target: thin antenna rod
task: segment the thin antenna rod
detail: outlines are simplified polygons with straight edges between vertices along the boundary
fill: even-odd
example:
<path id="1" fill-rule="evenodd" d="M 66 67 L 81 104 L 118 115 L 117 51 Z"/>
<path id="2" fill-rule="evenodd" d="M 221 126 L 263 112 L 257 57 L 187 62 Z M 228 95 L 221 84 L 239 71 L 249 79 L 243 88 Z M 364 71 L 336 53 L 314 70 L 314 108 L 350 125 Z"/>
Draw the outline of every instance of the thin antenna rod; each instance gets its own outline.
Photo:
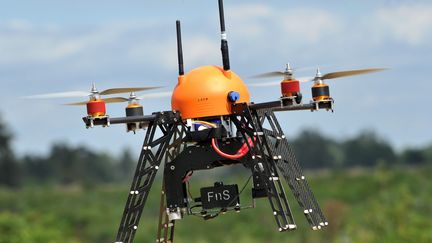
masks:
<path id="1" fill-rule="evenodd" d="M 221 37 L 221 47 L 223 66 L 224 70 L 226 71 L 230 70 L 229 55 L 227 37 L 225 31 L 225 24 L 224 15 L 223 4 L 223 0 L 219 0 L 219 15 L 220 19 Z"/>
<path id="2" fill-rule="evenodd" d="M 183 55 L 182 49 L 181 32 L 181 27 L 180 22 L 178 19 L 176 22 L 177 40 L 178 61 L 179 75 L 180 76 L 184 75 Z"/>

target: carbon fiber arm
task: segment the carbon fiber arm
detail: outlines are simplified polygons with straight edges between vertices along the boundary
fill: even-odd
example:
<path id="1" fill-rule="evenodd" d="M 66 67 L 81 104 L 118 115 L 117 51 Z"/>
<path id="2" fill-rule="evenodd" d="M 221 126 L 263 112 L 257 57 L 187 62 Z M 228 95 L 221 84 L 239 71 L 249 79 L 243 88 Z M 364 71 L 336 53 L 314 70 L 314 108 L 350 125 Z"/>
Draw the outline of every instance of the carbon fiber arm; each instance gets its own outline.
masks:
<path id="1" fill-rule="evenodd" d="M 311 227 L 315 230 L 328 225 L 328 223 L 307 181 L 290 145 L 287 140 L 272 110 L 268 109 L 264 110 L 259 110 L 258 112 L 262 124 L 268 124 L 270 129 L 263 129 L 264 134 L 268 139 L 271 149 L 279 159 L 276 162 L 277 167 L 281 172 L 303 211 Z"/>
<path id="2" fill-rule="evenodd" d="M 146 133 L 142 149 L 130 190 L 116 238 L 116 242 L 128 243 L 133 241 L 147 198 L 162 160 L 169 161 L 173 159 L 181 147 L 185 129 L 183 125 L 179 119 L 178 114 L 171 112 L 159 113 L 155 113 L 155 119 L 149 122 L 148 129 Z"/>

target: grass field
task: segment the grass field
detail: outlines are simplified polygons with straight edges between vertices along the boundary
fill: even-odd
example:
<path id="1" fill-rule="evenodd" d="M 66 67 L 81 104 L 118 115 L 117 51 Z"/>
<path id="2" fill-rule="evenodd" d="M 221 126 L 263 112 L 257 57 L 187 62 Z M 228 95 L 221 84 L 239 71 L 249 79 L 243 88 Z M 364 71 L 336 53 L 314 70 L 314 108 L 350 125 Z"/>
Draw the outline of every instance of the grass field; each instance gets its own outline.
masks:
<path id="1" fill-rule="evenodd" d="M 292 232 L 278 233 L 266 199 L 257 200 L 257 207 L 237 213 L 227 213 L 207 222 L 197 217 L 189 216 L 176 223 L 175 242 L 344 242 L 432 242 L 432 168 L 387 170 L 383 169 L 342 172 L 318 173 L 309 173 L 310 183 L 331 225 L 322 231 L 311 231 L 296 202 L 290 196 L 291 208 L 295 213 L 298 229 Z M 42 186 L 34 185 L 15 191 L 0 188 L 0 243 L 45 242 L 114 242 L 116 233 L 129 187 L 128 185 L 117 185 L 90 187 L 85 188 L 77 186 L 68 187 Z M 151 194 L 134 242 L 155 242 L 160 183 L 156 183 Z M 248 187 L 242 197 L 242 202 L 247 205 L 250 190 Z M 241 186 L 248 176 L 239 176 L 237 183 Z M 200 180 L 200 184 L 208 186 L 213 182 Z M 235 182 L 234 178 L 229 178 L 226 183 Z M 196 187 L 193 192 L 198 192 Z"/>

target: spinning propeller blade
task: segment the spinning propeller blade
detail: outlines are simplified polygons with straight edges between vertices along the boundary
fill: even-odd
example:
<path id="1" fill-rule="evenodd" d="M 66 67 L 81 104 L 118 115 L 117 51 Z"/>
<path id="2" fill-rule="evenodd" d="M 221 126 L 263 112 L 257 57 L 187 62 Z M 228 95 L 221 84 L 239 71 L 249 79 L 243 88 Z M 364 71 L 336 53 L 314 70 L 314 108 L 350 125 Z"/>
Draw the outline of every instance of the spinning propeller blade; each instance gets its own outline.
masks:
<path id="1" fill-rule="evenodd" d="M 331 79 L 343 77 L 358 75 L 364 74 L 381 71 L 386 70 L 386 68 L 372 68 L 368 69 L 361 69 L 353 70 L 343 71 L 328 73 L 322 76 L 321 79 L 325 80 L 326 79 Z"/>
<path id="2" fill-rule="evenodd" d="M 119 103 L 128 101 L 129 99 L 121 97 L 113 97 L 112 98 L 108 98 L 102 99 L 106 102 L 104 103 Z"/>
<path id="3" fill-rule="evenodd" d="M 162 88 L 160 87 L 135 87 L 133 88 L 117 88 L 107 89 L 105 90 L 100 92 L 101 95 L 107 95 L 123 93 L 128 93 L 141 91 L 155 89 Z"/>
<path id="4" fill-rule="evenodd" d="M 272 82 L 264 82 L 254 83 L 248 84 L 248 86 L 253 87 L 264 87 L 279 86 L 281 83 L 281 81 L 276 81 Z M 306 82 L 315 80 L 314 79 L 314 77 L 299 77 L 294 79 L 297 80 L 301 82 Z"/>
<path id="5" fill-rule="evenodd" d="M 266 78 L 283 77 L 289 73 L 293 74 L 293 72 L 305 71 L 310 70 L 316 69 L 316 67 L 308 66 L 310 67 L 291 68 L 290 64 L 288 63 L 285 70 L 283 71 L 276 71 L 263 73 L 251 76 L 249 78 L 257 79 L 258 78 Z M 331 65 L 326 65 L 326 67 L 329 66 Z"/>
<path id="6" fill-rule="evenodd" d="M 170 97 L 172 96 L 172 92 L 171 91 L 167 91 L 165 92 L 149 93 L 141 95 L 140 98 L 142 99 L 146 99 L 159 98 Z"/>
<path id="7" fill-rule="evenodd" d="M 285 73 L 282 71 L 275 71 L 273 72 L 268 72 L 264 73 L 251 76 L 250 78 L 255 78 L 253 79 L 262 78 L 268 78 L 279 77 L 284 76 Z"/>
<path id="8" fill-rule="evenodd" d="M 284 71 L 276 71 L 259 74 L 251 77 L 252 78 L 270 78 L 277 77 L 282 78 L 285 80 L 297 80 L 301 81 L 305 80 L 309 80 L 309 77 L 299 78 L 301 79 L 295 78 L 294 79 L 293 70 L 288 62 Z M 263 87 L 276 86 L 280 85 L 280 81 L 278 82 L 263 82 L 250 84 L 251 87 Z M 298 68 L 294 69 L 295 71 L 306 70 L 313 68 L 311 67 L 305 67 L 303 68 Z"/>
<path id="9" fill-rule="evenodd" d="M 82 101 L 84 102 L 80 102 L 70 103 L 64 104 L 62 105 L 73 106 L 78 106 L 85 105 L 89 102 L 87 101 Z"/>
<path id="10" fill-rule="evenodd" d="M 104 90 L 100 92 L 99 93 L 93 83 L 93 86 L 90 92 L 86 91 L 79 91 L 61 92 L 42 94 L 38 95 L 26 96 L 22 98 L 35 99 L 39 99 L 60 98 L 87 97 L 95 94 L 103 95 L 107 95 L 123 93 L 128 93 L 142 91 L 155 89 L 159 88 L 163 88 L 161 87 L 142 87 L 120 88 L 113 88 Z"/>
<path id="11" fill-rule="evenodd" d="M 172 92 L 168 91 L 166 92 L 149 93 L 138 97 L 135 96 L 127 98 L 119 97 L 115 97 L 104 99 L 105 101 L 109 100 L 113 100 L 113 102 L 105 102 L 107 103 L 120 102 L 124 102 L 133 100 L 150 99 L 160 98 L 169 97 L 172 95 Z"/>
<path id="12" fill-rule="evenodd" d="M 113 97 L 111 98 L 106 98 L 102 100 L 106 103 L 116 103 L 127 102 L 129 99 L 121 97 Z M 63 105 L 73 106 L 76 106 L 85 105 L 90 101 L 82 101 L 84 102 L 68 103 Z"/>
<path id="13" fill-rule="evenodd" d="M 317 74 L 318 75 L 313 78 L 309 77 L 299 78 L 298 80 L 301 82 L 307 82 L 319 80 L 335 79 L 336 78 L 352 76 L 365 74 L 375 72 L 386 70 L 386 68 L 370 68 L 368 69 L 360 69 L 343 71 L 333 72 L 322 75 L 319 73 L 319 69 L 317 70 Z"/>
<path id="14" fill-rule="evenodd" d="M 333 72 L 325 74 L 320 77 L 316 76 L 317 77 L 304 77 L 294 78 L 297 80 L 301 82 L 309 82 L 314 81 L 318 79 L 324 80 L 337 78 L 344 77 L 359 75 L 375 72 L 386 70 L 386 68 L 370 68 L 366 69 L 360 69 L 343 71 Z M 280 81 L 276 81 L 278 82 L 267 82 L 253 83 L 249 84 L 249 86 L 254 87 L 265 87 L 276 86 L 280 85 Z M 254 78 L 257 77 L 263 77 L 261 78 L 270 77 L 282 76 L 286 73 L 277 71 L 278 72 L 271 72 L 258 75 L 254 76 Z"/>
<path id="15" fill-rule="evenodd" d="M 89 92 L 79 91 L 72 91 L 68 92 L 63 92 L 51 93 L 36 95 L 26 96 L 22 98 L 31 99 L 40 99 L 59 98 L 66 98 L 81 97 L 85 97 L 89 95 Z"/>
<path id="16" fill-rule="evenodd" d="M 265 87 L 276 86 L 280 85 L 281 82 L 280 81 L 276 81 L 274 82 L 266 82 L 254 83 L 248 84 L 248 86 L 253 87 Z"/>

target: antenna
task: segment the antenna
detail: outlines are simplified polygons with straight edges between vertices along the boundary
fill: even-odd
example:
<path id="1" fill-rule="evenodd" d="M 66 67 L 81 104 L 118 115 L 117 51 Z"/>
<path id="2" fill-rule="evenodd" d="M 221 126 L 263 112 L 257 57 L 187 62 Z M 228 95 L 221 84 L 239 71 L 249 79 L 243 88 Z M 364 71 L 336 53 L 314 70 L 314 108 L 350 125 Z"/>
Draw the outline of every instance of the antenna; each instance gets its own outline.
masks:
<path id="1" fill-rule="evenodd" d="M 223 4 L 223 0 L 219 0 L 219 14 L 220 18 L 221 38 L 221 47 L 223 66 L 224 70 L 226 71 L 230 70 L 229 56 L 228 47 L 227 37 L 225 31 L 225 24 L 224 15 Z"/>
<path id="2" fill-rule="evenodd" d="M 177 40 L 178 61 L 179 75 L 180 76 L 184 75 L 183 55 L 182 49 L 181 32 L 181 27 L 180 22 L 178 19 L 176 22 Z"/>

